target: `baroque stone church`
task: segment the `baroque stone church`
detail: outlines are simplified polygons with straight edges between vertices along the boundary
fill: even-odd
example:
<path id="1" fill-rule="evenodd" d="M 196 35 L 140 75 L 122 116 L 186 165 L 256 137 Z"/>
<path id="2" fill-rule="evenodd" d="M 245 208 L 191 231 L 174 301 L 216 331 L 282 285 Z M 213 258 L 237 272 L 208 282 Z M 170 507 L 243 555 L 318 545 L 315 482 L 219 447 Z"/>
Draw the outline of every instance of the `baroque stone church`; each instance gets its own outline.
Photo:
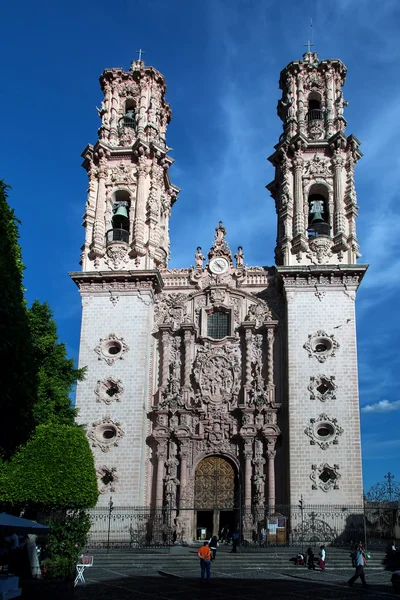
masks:
<path id="1" fill-rule="evenodd" d="M 247 266 L 242 247 L 230 250 L 223 222 L 210 224 L 210 250 L 196 249 L 194 267 L 169 270 L 169 219 L 180 190 L 168 178 L 172 162 L 165 134 L 171 117 L 163 74 L 139 60 L 132 62 L 129 72 L 119 68 L 106 69 L 99 80 L 105 97 L 98 111 L 101 122 L 95 146 L 89 144 L 83 153 L 89 184 L 84 223 L 86 234 L 81 256 L 82 271 L 71 274 L 83 298 L 79 366 L 88 366 L 87 378 L 77 386 L 78 421 L 85 426 L 94 455 L 100 492 L 99 506 L 106 506 L 112 493 L 114 505 L 171 509 L 185 541 L 196 539 L 200 528 L 217 531 L 224 526 L 241 526 L 244 538 L 254 536 L 260 518 L 278 513 L 290 517 L 290 506 L 298 506 L 300 499 L 308 505 L 362 505 L 362 481 L 355 314 L 355 296 L 367 266 L 355 264 L 359 255 L 355 223 L 358 210 L 354 182 L 354 168 L 361 155 L 357 138 L 346 134 L 343 91 L 347 69 L 339 59 L 319 60 L 316 53 L 306 52 L 301 60 L 290 63 L 280 74 L 278 112 L 284 129 L 269 159 L 275 170 L 274 179 L 267 187 L 275 203 L 277 218 L 276 267 Z"/>

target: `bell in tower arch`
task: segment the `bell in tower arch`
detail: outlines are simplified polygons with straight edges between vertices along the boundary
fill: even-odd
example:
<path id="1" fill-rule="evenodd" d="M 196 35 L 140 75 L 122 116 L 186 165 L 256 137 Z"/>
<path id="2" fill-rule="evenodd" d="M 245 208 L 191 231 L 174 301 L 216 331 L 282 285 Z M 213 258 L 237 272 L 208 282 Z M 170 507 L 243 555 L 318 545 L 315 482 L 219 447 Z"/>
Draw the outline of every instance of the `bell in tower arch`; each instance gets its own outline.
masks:
<path id="1" fill-rule="evenodd" d="M 308 232 L 310 237 L 318 237 L 322 236 L 329 237 L 331 228 L 329 222 L 327 203 L 326 199 L 320 194 L 310 194 L 308 200 L 309 209 Z"/>

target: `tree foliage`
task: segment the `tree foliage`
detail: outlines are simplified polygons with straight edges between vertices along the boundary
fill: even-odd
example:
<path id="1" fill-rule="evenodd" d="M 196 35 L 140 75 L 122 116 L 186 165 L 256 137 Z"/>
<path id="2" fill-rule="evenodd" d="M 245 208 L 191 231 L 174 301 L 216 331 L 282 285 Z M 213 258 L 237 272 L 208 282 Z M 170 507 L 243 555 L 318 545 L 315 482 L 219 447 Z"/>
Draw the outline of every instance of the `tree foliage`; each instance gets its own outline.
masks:
<path id="1" fill-rule="evenodd" d="M 37 386 L 35 403 L 33 407 L 33 416 L 35 424 L 56 423 L 73 424 L 77 411 L 72 407 L 70 396 L 76 381 L 84 378 L 85 369 L 75 369 L 73 359 L 68 359 L 65 344 L 58 341 L 57 329 L 52 312 L 47 302 L 41 304 L 36 300 L 28 310 L 28 314 L 33 352 L 33 360 L 37 376 Z"/>
<path id="2" fill-rule="evenodd" d="M 38 425 L 33 436 L 10 460 L 0 465 L 0 498 L 3 502 L 30 508 L 34 506 L 43 510 L 90 508 L 96 504 L 98 496 L 97 483 L 92 453 L 83 429 L 75 425 L 52 424 Z"/>
<path id="3" fill-rule="evenodd" d="M 32 408 L 34 403 L 36 387 L 36 375 L 32 360 L 32 348 L 28 320 L 24 298 L 23 277 L 24 268 L 19 241 L 18 221 L 7 201 L 9 186 L 0 180 L 0 269 L 1 283 L 0 306 L 0 362 L 2 371 L 0 405 L 3 425 L 0 429 L 0 457 L 8 458 L 20 444 L 27 440 L 33 429 Z"/>

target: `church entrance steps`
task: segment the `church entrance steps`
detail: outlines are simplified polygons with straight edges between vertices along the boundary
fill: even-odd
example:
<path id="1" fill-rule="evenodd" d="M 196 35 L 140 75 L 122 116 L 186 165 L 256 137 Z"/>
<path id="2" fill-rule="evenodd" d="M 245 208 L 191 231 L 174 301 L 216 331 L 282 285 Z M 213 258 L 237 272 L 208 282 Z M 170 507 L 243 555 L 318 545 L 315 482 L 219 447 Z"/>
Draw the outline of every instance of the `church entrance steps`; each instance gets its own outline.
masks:
<path id="1" fill-rule="evenodd" d="M 94 557 L 94 566 L 99 569 L 122 570 L 164 571 L 168 573 L 178 573 L 197 568 L 197 547 L 172 547 L 170 553 L 168 550 L 164 553 L 160 550 L 154 553 L 144 552 L 140 549 L 128 550 L 122 550 L 114 549 L 109 551 L 97 550 L 93 551 Z M 258 552 L 240 552 L 231 555 L 229 547 L 218 548 L 217 557 L 214 566 L 219 569 L 230 568 L 235 565 L 241 570 L 274 570 L 296 572 L 302 573 L 306 568 L 302 566 L 296 566 L 292 560 L 301 549 L 291 548 L 266 548 Z M 349 549 L 338 549 L 327 547 L 327 569 L 338 571 L 351 570 L 352 568 Z M 367 566 L 368 570 L 380 571 L 385 570 L 384 562 L 385 552 L 373 552 Z M 314 546 L 314 551 L 317 556 L 317 548 Z"/>

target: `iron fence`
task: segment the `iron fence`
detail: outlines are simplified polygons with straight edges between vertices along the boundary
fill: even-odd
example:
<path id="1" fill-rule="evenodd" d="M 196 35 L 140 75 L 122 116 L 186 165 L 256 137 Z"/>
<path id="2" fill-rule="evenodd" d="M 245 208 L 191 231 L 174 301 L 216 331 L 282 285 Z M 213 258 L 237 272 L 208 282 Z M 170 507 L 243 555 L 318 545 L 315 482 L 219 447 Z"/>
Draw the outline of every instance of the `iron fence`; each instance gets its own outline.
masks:
<path id="1" fill-rule="evenodd" d="M 91 548 L 125 548 L 155 551 L 159 550 L 166 551 L 175 544 L 186 544 L 210 538 L 214 533 L 228 541 L 236 527 L 240 533 L 242 551 L 261 551 L 272 546 L 289 546 L 304 547 L 321 543 L 346 547 L 361 541 L 367 547 L 385 547 L 400 531 L 400 509 L 396 506 L 374 503 L 357 506 L 278 505 L 272 514 L 266 508 L 254 507 L 250 510 L 240 507 L 230 510 L 214 508 L 208 510 L 193 508 L 168 508 L 154 509 L 146 507 L 115 507 L 111 500 L 108 506 L 95 508 L 90 511 L 92 523 L 89 542 Z"/>

